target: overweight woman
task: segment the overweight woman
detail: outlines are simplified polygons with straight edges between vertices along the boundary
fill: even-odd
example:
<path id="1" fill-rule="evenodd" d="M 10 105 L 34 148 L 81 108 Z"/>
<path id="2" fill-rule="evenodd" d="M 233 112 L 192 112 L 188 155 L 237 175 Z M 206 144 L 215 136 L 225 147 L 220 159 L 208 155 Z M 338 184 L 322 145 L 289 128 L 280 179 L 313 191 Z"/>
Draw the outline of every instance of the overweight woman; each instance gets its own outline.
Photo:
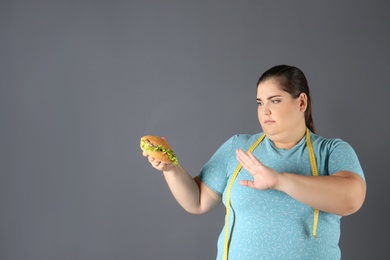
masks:
<path id="1" fill-rule="evenodd" d="M 364 175 L 356 153 L 350 145 L 341 139 L 330 139 L 315 134 L 308 83 L 302 70 L 292 66 L 278 65 L 264 72 L 257 84 L 258 119 L 263 132 L 251 135 L 243 134 L 234 135 L 221 146 L 204 166 L 199 175 L 194 178 L 180 165 L 168 164 L 164 163 L 144 154 L 155 169 L 162 171 L 169 186 L 178 203 L 187 211 L 194 214 L 203 214 L 213 209 L 222 201 L 226 207 L 225 224 L 218 240 L 218 251 L 216 259 L 244 260 L 259 259 L 341 259 L 339 244 L 341 217 L 351 215 L 360 209 L 365 199 L 366 187 Z"/>

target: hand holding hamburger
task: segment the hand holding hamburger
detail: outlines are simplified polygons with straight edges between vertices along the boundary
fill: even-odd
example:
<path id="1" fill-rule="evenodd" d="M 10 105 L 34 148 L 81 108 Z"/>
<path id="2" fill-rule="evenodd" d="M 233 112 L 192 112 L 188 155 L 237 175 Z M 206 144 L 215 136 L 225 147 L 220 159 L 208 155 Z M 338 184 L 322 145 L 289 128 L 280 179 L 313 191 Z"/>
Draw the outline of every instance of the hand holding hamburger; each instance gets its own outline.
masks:
<path id="1" fill-rule="evenodd" d="M 165 139 L 157 136 L 150 135 L 146 135 L 141 138 L 140 143 L 140 147 L 143 151 L 143 155 L 147 157 L 149 161 L 153 166 L 155 168 L 162 171 L 166 170 L 174 165 L 178 165 L 178 161 L 175 155 L 173 150 L 170 146 Z"/>

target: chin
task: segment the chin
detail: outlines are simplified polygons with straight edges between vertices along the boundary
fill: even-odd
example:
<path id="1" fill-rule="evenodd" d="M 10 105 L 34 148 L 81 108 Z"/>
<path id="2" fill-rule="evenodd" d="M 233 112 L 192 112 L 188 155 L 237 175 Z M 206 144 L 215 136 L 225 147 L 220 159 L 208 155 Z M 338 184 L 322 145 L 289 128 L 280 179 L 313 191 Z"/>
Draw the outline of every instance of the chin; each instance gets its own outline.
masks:
<path id="1" fill-rule="evenodd" d="M 262 128 L 267 137 L 272 140 L 275 138 L 277 138 L 277 139 L 281 137 L 282 131 L 279 130 L 281 129 L 277 129 L 270 127 L 265 127 L 263 128 Z"/>
<path id="2" fill-rule="evenodd" d="M 277 135 L 278 133 L 279 132 L 273 129 L 262 128 L 267 137 L 271 137 Z"/>

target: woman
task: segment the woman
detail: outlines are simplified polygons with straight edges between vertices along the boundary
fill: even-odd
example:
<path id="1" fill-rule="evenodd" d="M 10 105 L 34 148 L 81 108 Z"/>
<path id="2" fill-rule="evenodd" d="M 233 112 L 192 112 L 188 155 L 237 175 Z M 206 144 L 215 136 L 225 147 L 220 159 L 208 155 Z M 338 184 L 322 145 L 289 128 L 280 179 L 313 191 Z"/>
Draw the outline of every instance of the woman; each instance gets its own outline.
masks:
<path id="1" fill-rule="evenodd" d="M 260 78 L 257 85 L 258 118 L 264 132 L 253 135 L 235 135 L 225 142 L 205 165 L 199 176 L 192 178 L 182 166 L 162 163 L 151 157 L 147 158 L 154 168 L 163 172 L 167 182 L 175 198 L 184 209 L 193 214 L 203 214 L 213 209 L 223 200 L 227 208 L 225 226 L 218 240 L 218 259 L 341 259 L 341 253 L 338 245 L 340 234 L 340 218 L 354 213 L 359 210 L 365 199 L 366 188 L 364 175 L 356 154 L 350 145 L 339 139 L 329 139 L 316 135 L 312 118 L 310 95 L 306 78 L 302 71 L 295 67 L 280 64 L 266 71 Z M 241 169 L 235 167 L 240 163 Z"/>

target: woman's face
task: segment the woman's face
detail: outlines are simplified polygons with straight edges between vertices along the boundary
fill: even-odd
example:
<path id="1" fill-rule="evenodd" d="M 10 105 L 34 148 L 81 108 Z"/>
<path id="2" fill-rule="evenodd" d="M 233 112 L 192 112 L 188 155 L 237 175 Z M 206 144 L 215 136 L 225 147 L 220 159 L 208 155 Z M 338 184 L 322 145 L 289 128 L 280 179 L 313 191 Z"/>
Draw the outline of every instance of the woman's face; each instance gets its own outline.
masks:
<path id="1" fill-rule="evenodd" d="M 265 133 L 271 140 L 279 142 L 286 142 L 291 141 L 292 137 L 296 136 L 304 129 L 306 129 L 304 113 L 307 105 L 307 96 L 302 92 L 298 98 L 293 98 L 289 93 L 281 89 L 278 79 L 274 78 L 270 78 L 260 83 L 257 88 L 258 118 L 262 128 Z"/>

